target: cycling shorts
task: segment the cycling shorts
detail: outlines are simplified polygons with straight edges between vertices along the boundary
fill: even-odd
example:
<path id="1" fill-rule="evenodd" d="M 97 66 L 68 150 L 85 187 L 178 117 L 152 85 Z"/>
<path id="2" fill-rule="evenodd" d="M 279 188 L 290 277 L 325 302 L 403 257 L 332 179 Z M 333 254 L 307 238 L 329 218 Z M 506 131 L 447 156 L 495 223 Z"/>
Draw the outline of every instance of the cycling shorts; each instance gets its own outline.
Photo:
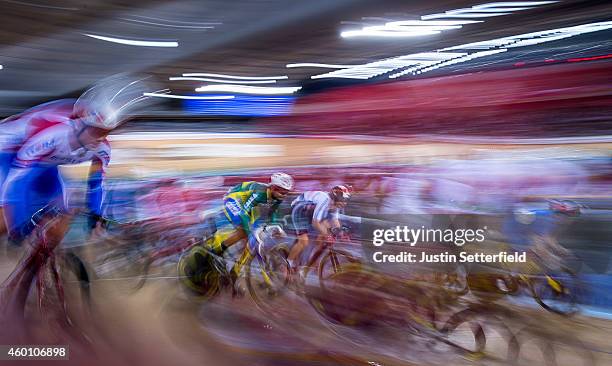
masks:
<path id="1" fill-rule="evenodd" d="M 13 197 L 23 197 L 23 195 L 16 193 L 24 188 L 17 184 L 10 184 L 4 187 L 4 196 L 5 200 L 4 205 L 5 218 L 10 239 L 15 242 L 20 242 L 31 233 L 34 228 L 32 224 L 32 216 L 46 206 L 51 205 L 63 211 L 65 206 L 64 203 L 64 193 L 63 186 L 58 168 L 55 166 L 50 167 L 37 168 L 30 171 L 31 176 L 29 178 L 32 183 L 28 186 L 31 188 L 27 193 L 27 202 L 19 201 Z"/>

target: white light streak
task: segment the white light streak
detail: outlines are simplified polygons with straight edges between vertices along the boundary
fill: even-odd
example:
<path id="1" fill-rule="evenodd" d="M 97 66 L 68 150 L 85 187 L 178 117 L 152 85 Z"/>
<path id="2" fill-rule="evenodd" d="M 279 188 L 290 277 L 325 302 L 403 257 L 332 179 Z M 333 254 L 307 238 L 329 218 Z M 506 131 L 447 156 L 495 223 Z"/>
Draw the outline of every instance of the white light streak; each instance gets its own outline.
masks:
<path id="1" fill-rule="evenodd" d="M 506 37 L 490 40 L 459 45 L 442 49 L 441 51 L 480 49 L 487 49 L 499 47 L 510 48 L 527 46 L 567 38 L 578 35 L 612 28 L 612 21 L 607 22 L 593 23 L 571 27 L 561 28 Z"/>
<path id="2" fill-rule="evenodd" d="M 520 40 L 506 46 L 507 48 L 521 47 L 538 44 L 552 41 L 567 38 L 574 36 L 574 34 L 563 34 L 559 35 L 539 38 L 537 38 L 524 40 Z"/>
<path id="3" fill-rule="evenodd" d="M 38 4 L 20 1 L 12 0 L 2 0 L 5 2 L 22 5 L 49 9 L 58 10 L 78 11 L 79 9 L 80 8 L 68 7 L 61 7 Z"/>
<path id="4" fill-rule="evenodd" d="M 195 100 L 221 100 L 232 99 L 235 97 L 230 95 L 226 96 L 193 96 L 175 95 L 171 94 L 151 93 L 144 93 L 143 95 L 147 97 L 156 97 L 176 99 Z"/>
<path id="5" fill-rule="evenodd" d="M 344 78 L 364 80 L 392 72 L 397 71 L 388 77 L 397 78 L 409 74 L 419 74 L 440 68 L 507 51 L 508 48 L 518 48 L 567 38 L 577 35 L 609 29 L 612 29 L 612 21 L 609 21 L 529 33 L 454 46 L 430 52 L 405 55 L 354 66 L 317 75 L 311 76 L 312 79 L 329 78 Z"/>
<path id="6" fill-rule="evenodd" d="M 295 92 L 301 89 L 301 87 L 262 87 L 243 85 L 207 85 L 195 89 L 196 92 L 217 92 L 240 93 L 252 94 L 267 95 L 286 94 L 290 94 Z"/>
<path id="7" fill-rule="evenodd" d="M 235 84 L 267 84 L 276 83 L 278 80 L 226 80 L 210 78 L 190 77 L 170 77 L 169 80 L 172 81 L 204 81 L 220 83 Z"/>
<path id="8" fill-rule="evenodd" d="M 114 43 L 122 44 L 127 45 L 147 47 L 178 47 L 178 42 L 174 41 L 150 41 L 134 40 L 119 38 L 102 36 L 90 34 L 84 34 L 83 35 L 93 38 Z"/>
<path id="9" fill-rule="evenodd" d="M 361 65 L 348 69 L 333 71 L 325 74 L 317 75 L 310 77 L 313 79 L 332 77 L 336 77 L 360 79 L 367 79 L 376 76 L 398 69 L 411 66 L 415 66 L 422 67 L 430 65 L 433 63 L 463 56 L 468 53 L 448 52 L 426 52 L 396 57 Z"/>
<path id="10" fill-rule="evenodd" d="M 497 39 L 478 42 L 455 46 L 442 49 L 444 51 L 456 50 L 473 49 L 488 49 L 497 47 L 504 46 L 513 42 L 511 39 L 503 38 L 501 39 Z"/>
<path id="11" fill-rule="evenodd" d="M 531 9 L 536 6 L 544 5 L 559 2 L 557 1 L 540 1 L 536 2 L 498 2 L 482 4 L 466 8 L 451 10 L 441 13 L 425 15 L 421 17 L 422 20 L 426 20 L 446 18 L 481 18 L 499 16 L 511 14 L 513 12 Z"/>
<path id="12" fill-rule="evenodd" d="M 511 6 L 509 7 L 516 6 L 514 7 L 532 6 L 536 6 L 549 4 L 559 2 L 557 1 L 524 1 L 522 2 L 498 2 L 490 3 L 474 6 L 473 8 L 496 7 Z"/>
<path id="13" fill-rule="evenodd" d="M 443 62 L 427 67 L 417 70 L 418 73 L 422 73 L 426 72 L 431 71 L 438 68 L 468 61 L 472 60 L 476 58 L 483 57 L 507 51 L 506 49 L 497 49 L 495 50 L 483 51 L 470 54 L 462 57 L 447 61 Z M 391 75 L 390 78 L 393 78 L 394 75 Z"/>
<path id="14" fill-rule="evenodd" d="M 309 67 L 320 68 L 321 68 L 344 69 L 354 67 L 360 65 L 345 65 L 333 64 L 313 63 L 295 63 L 291 64 L 287 64 L 286 67 L 289 68 Z"/>
<path id="15" fill-rule="evenodd" d="M 488 17 L 501 16 L 511 14 L 509 13 L 504 13 L 498 12 L 494 13 L 476 12 L 469 12 L 465 12 L 457 13 L 453 13 L 449 12 L 436 14 L 426 15 L 421 17 L 422 20 L 434 19 L 445 18 L 483 18 Z"/>
<path id="16" fill-rule="evenodd" d="M 531 9 L 535 6 L 543 5 L 558 2 L 556 1 L 540 1 L 530 2 L 499 2 L 482 4 L 466 8 L 451 10 L 441 13 L 426 15 L 422 16 L 420 20 L 406 20 L 390 21 L 382 25 L 366 26 L 361 29 L 344 31 L 340 34 L 343 38 L 371 36 L 372 37 L 412 37 L 436 34 L 443 31 L 454 29 L 458 29 L 467 24 L 482 22 L 482 20 L 469 20 L 464 18 L 485 18 L 506 15 L 519 11 Z M 362 19 L 383 20 L 389 20 L 384 18 L 364 18 Z M 454 18 L 463 18 L 463 20 L 447 20 Z M 444 19 L 442 20 L 431 20 L 433 19 Z"/>
<path id="17" fill-rule="evenodd" d="M 288 79 L 288 76 L 277 76 L 255 77 L 244 76 L 230 75 L 223 74 L 205 73 L 183 73 L 182 76 L 187 77 L 216 77 L 228 79 L 251 80 L 269 80 L 274 79 L 278 80 L 283 79 Z"/>
<path id="18" fill-rule="evenodd" d="M 430 35 L 439 34 L 440 31 L 429 30 L 411 31 L 382 30 L 373 30 L 361 29 L 363 30 L 347 31 L 341 33 L 341 37 L 346 38 L 361 36 L 371 36 L 394 37 L 410 37 Z"/>
<path id="19" fill-rule="evenodd" d="M 138 18 L 160 21 L 164 22 L 168 24 L 177 23 L 192 25 L 220 25 L 224 23 L 220 22 L 196 22 L 188 21 L 172 20 L 155 17 L 144 16 L 138 15 L 130 15 L 130 16 Z"/>
<path id="20" fill-rule="evenodd" d="M 119 18 L 119 19 L 131 22 L 149 25 L 153 25 L 163 27 L 177 28 L 190 29 L 213 29 L 214 27 L 215 26 L 209 25 L 200 26 L 198 25 L 180 25 L 166 24 L 160 23 L 141 20 L 128 18 Z"/>
<path id="21" fill-rule="evenodd" d="M 469 24 L 478 23 L 484 22 L 479 20 L 442 20 L 438 21 L 432 20 L 403 20 L 401 21 L 395 21 L 389 22 L 384 25 L 389 26 L 448 26 L 453 26 Z"/>

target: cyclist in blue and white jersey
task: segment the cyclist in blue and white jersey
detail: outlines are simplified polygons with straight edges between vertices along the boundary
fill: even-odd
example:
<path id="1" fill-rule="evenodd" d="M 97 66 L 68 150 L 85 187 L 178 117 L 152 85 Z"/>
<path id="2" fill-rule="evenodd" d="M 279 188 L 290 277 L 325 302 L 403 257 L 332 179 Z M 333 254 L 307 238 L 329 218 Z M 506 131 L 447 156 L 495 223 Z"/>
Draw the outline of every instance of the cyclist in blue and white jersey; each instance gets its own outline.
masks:
<path id="1" fill-rule="evenodd" d="M 344 185 L 336 185 L 329 192 L 317 191 L 306 191 L 296 198 L 292 203 L 292 221 L 297 239 L 289 254 L 288 259 L 292 268 L 299 264 L 299 259 L 304 249 L 308 246 L 309 240 L 309 233 L 315 232 L 317 236 L 316 242 L 320 243 L 329 235 L 336 235 L 340 233 L 339 212 L 345 208 L 352 195 L 352 190 L 350 186 Z"/>

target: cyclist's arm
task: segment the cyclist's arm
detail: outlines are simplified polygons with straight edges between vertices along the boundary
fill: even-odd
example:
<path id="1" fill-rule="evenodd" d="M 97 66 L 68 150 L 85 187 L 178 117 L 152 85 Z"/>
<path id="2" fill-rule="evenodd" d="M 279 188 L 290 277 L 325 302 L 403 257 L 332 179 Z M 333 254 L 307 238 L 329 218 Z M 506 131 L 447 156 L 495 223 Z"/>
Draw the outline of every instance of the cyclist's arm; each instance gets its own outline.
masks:
<path id="1" fill-rule="evenodd" d="M 328 226 L 326 220 L 320 221 L 313 218 L 312 224 L 315 229 L 319 235 L 326 235 L 328 231 Z"/>
<path id="2" fill-rule="evenodd" d="M 339 211 L 336 209 L 332 214 L 330 219 L 330 223 L 329 227 L 332 228 L 340 228 L 341 226 L 339 219 Z"/>

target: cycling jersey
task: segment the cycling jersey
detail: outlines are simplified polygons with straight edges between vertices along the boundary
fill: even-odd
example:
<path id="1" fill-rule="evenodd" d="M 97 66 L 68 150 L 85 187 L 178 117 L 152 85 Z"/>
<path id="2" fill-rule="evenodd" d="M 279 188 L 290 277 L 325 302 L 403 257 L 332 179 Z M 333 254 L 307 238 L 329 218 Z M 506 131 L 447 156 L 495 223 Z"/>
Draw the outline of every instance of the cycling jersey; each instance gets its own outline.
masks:
<path id="1" fill-rule="evenodd" d="M 5 208 L 6 218 L 10 235 L 19 240 L 29 234 L 29 228 L 27 224 L 34 213 L 46 205 L 53 204 L 61 208 L 65 208 L 63 186 L 60 174 L 57 166 L 65 164 L 76 164 L 88 161 L 92 161 L 97 169 L 90 176 L 88 182 L 88 206 L 92 213 L 101 215 L 103 169 L 108 165 L 110 158 L 110 146 L 106 140 L 89 146 L 72 147 L 70 141 L 77 141 L 76 135 L 79 131 L 65 118 L 69 118 L 68 114 L 58 114 L 60 122 L 54 124 L 50 122 L 48 126 L 32 136 L 26 136 L 26 140 L 21 143 L 10 164 L 10 170 L 3 185 L 2 204 Z"/>
<path id="2" fill-rule="evenodd" d="M 267 184 L 256 182 L 243 182 L 231 188 L 224 197 L 224 213 L 228 220 L 235 226 L 241 226 L 248 235 L 255 227 L 260 225 L 264 219 L 269 219 L 269 221 L 277 221 L 277 211 L 281 201 L 273 198 Z"/>
<path id="3" fill-rule="evenodd" d="M 307 191 L 296 198 L 292 203 L 292 221 L 296 234 L 299 235 L 303 234 L 309 231 L 313 220 L 320 222 L 330 219 L 338 219 L 339 213 L 339 209 L 332 209 L 332 200 L 330 196 L 327 192 L 319 191 Z"/>
<path id="4" fill-rule="evenodd" d="M 43 104 L 29 109 L 19 114 L 12 116 L 0 121 L 0 193 L 1 191 L 17 151 L 27 139 L 36 134 L 42 130 L 58 123 L 69 123 L 72 110 L 75 99 L 64 99 Z"/>
<path id="5" fill-rule="evenodd" d="M 49 102 L 29 109 L 19 114 L 12 116 L 0 121 L 1 134 L 0 135 L 0 152 L 4 153 L 9 152 L 16 152 L 24 141 L 46 128 L 59 123 L 70 123 L 70 115 L 72 114 L 73 106 L 76 100 L 72 99 L 63 99 L 57 101 Z"/>

